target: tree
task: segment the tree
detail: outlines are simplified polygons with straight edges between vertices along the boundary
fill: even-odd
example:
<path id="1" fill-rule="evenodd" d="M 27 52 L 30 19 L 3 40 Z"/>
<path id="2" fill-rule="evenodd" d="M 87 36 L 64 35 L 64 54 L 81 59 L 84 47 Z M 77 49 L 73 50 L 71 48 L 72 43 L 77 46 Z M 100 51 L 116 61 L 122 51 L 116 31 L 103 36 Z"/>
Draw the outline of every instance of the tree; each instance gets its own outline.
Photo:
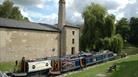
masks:
<path id="1" fill-rule="evenodd" d="M 109 50 L 114 52 L 120 54 L 121 51 L 124 45 L 122 36 L 119 34 L 117 34 L 111 37 L 105 37 L 103 41 L 103 44 L 104 50 Z"/>
<path id="2" fill-rule="evenodd" d="M 116 30 L 115 23 L 115 16 L 113 15 L 108 15 L 105 19 L 105 27 L 104 32 L 106 33 L 104 33 L 106 37 L 113 37 L 111 36 L 115 35 Z"/>
<path id="3" fill-rule="evenodd" d="M 131 31 L 130 36 L 130 40 L 129 41 L 133 44 L 138 45 L 138 18 L 132 17 L 130 20 L 130 24 L 129 22 L 130 28 L 130 33 Z"/>
<path id="4" fill-rule="evenodd" d="M 12 1 L 11 3 L 11 0 L 5 0 L 1 6 L 0 4 L 0 17 L 7 18 L 15 19 L 18 20 L 22 20 L 29 21 L 27 17 L 23 17 L 18 7 L 14 6 L 12 5 L 14 5 Z"/>
<path id="5" fill-rule="evenodd" d="M 96 44 L 100 44 L 99 41 L 100 43 L 100 39 L 104 37 L 103 34 L 104 26 L 104 22 L 105 16 L 107 13 L 106 9 L 102 6 L 97 4 L 92 3 L 92 4 L 88 6 L 85 10 L 83 14 L 84 19 L 84 23 L 85 25 L 83 29 L 80 43 L 80 47 L 81 47 L 80 49 L 85 51 L 86 49 L 90 50 L 94 50 L 99 47 L 95 47 L 100 45 L 96 45 Z"/>
<path id="6" fill-rule="evenodd" d="M 97 51 L 105 49 L 106 50 L 110 50 L 116 53 L 120 53 L 123 47 L 123 39 L 121 35 L 120 34 L 116 34 L 116 33 L 115 16 L 113 15 L 108 14 L 106 9 L 104 7 L 97 4 L 92 3 L 92 4 L 87 7 L 86 8 L 84 11 L 83 15 L 84 19 L 84 23 L 85 27 L 84 25 L 81 35 L 80 42 L 80 49 L 84 51 L 87 50 L 91 51 L 92 50 Z"/>
<path id="7" fill-rule="evenodd" d="M 103 47 L 104 45 L 103 49 L 106 50 L 111 50 L 111 42 L 112 42 L 111 38 L 107 37 L 106 36 L 103 40 Z"/>
<path id="8" fill-rule="evenodd" d="M 128 41 L 129 38 L 130 28 L 127 18 L 122 18 L 122 19 L 118 21 L 116 25 L 117 29 L 118 30 L 116 30 L 118 34 L 122 34 L 120 35 L 122 36 L 124 40 Z"/>
<path id="9" fill-rule="evenodd" d="M 111 51 L 112 51 L 119 54 L 121 53 L 121 49 L 122 50 L 124 45 L 123 44 L 123 39 L 121 35 L 119 34 L 114 35 L 111 39 L 111 49 L 110 47 Z"/>

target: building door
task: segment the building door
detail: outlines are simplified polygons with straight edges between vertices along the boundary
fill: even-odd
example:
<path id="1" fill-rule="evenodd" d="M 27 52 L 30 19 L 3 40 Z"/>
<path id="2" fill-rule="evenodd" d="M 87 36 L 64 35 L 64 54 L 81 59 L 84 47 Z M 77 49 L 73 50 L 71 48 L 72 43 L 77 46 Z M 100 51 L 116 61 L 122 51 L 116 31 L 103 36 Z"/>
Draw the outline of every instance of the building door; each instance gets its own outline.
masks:
<path id="1" fill-rule="evenodd" d="M 74 55 L 75 53 L 75 47 L 72 47 L 71 50 L 71 54 Z"/>

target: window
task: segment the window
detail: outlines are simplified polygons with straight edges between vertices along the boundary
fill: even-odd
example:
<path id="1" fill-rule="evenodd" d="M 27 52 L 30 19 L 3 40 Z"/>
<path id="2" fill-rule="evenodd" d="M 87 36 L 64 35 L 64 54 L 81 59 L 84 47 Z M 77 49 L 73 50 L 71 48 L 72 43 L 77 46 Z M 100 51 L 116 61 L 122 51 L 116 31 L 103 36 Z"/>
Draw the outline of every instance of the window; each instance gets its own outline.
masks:
<path id="1" fill-rule="evenodd" d="M 46 66 L 48 66 L 48 63 L 46 63 Z"/>
<path id="2" fill-rule="evenodd" d="M 76 43 L 75 42 L 74 38 L 73 40 L 72 38 L 72 44 Z"/>
<path id="3" fill-rule="evenodd" d="M 32 69 L 35 69 L 36 66 L 34 65 L 33 64 Z"/>
<path id="4" fill-rule="evenodd" d="M 75 54 L 75 47 L 72 47 L 71 49 L 71 53 L 72 55 Z"/>
<path id="5" fill-rule="evenodd" d="M 75 31 L 72 31 L 72 35 L 75 35 Z"/>

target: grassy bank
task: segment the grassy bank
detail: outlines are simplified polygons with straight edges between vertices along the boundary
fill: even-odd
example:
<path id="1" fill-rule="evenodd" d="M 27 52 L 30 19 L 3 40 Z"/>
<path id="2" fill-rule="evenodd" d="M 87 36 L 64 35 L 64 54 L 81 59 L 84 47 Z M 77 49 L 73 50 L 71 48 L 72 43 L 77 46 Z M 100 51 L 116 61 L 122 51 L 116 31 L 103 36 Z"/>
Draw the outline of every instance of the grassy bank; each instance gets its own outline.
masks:
<path id="1" fill-rule="evenodd" d="M 137 55 L 133 55 L 129 56 L 126 58 L 121 59 L 105 63 L 90 67 L 89 69 L 85 70 L 83 70 L 79 72 L 65 76 L 68 77 L 138 77 L 138 53 Z M 113 64 L 116 63 L 117 65 L 117 71 L 111 72 L 112 73 L 107 73 L 107 68 Z"/>
<path id="2" fill-rule="evenodd" d="M 14 69 L 15 63 L 13 62 L 0 62 L 0 71 L 4 71 L 2 72 L 9 71 L 13 71 Z"/>

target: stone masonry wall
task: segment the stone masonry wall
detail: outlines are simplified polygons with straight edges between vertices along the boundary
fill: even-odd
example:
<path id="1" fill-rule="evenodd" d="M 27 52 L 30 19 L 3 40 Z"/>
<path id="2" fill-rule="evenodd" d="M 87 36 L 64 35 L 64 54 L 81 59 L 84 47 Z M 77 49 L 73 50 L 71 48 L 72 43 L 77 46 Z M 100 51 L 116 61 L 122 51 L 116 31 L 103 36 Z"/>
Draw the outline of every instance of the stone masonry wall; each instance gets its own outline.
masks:
<path id="1" fill-rule="evenodd" d="M 0 62 L 3 61 L 10 61 L 21 60 L 22 57 L 26 57 L 28 59 L 41 58 L 53 56 L 57 56 L 58 54 L 59 46 L 58 48 L 59 42 L 59 34 L 61 33 L 55 32 L 38 31 L 32 30 L 28 30 L 16 29 L 0 28 Z"/>
<path id="2" fill-rule="evenodd" d="M 75 53 L 74 54 L 80 53 L 79 52 L 79 29 L 77 28 L 65 27 L 65 51 L 67 55 L 71 55 L 72 47 L 76 48 L 75 49 Z M 72 43 L 73 41 L 74 38 L 74 43 Z M 74 30 L 74 35 L 73 33 Z"/>

